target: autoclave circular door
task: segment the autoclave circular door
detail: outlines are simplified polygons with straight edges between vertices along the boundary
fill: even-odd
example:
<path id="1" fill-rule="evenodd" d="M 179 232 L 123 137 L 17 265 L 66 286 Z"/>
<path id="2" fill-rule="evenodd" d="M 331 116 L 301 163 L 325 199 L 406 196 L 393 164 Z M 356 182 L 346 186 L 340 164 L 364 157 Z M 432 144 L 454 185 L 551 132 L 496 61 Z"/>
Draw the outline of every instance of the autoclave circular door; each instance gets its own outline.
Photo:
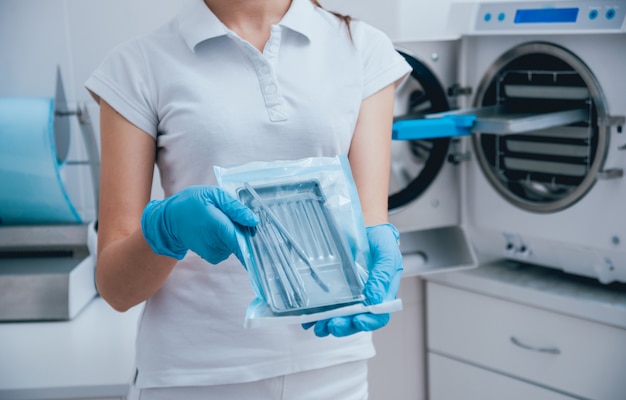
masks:
<path id="1" fill-rule="evenodd" d="M 439 172 L 446 158 L 451 138 L 436 138 L 430 139 L 392 142 L 390 183 L 389 192 L 389 211 L 399 209 L 416 199 L 429 187 Z M 405 58 L 412 68 L 411 74 L 396 93 L 395 106 L 395 118 L 403 118 L 424 114 L 446 111 L 450 109 L 445 90 L 433 73 L 414 57 L 407 52 L 398 49 L 399 53 Z"/>
<path id="2" fill-rule="evenodd" d="M 474 132 L 473 143 L 481 169 L 495 190 L 512 204 L 527 211 L 546 213 L 562 210 L 579 201 L 592 187 L 603 164 L 608 150 L 608 127 L 601 123 L 608 112 L 601 89 L 595 77 L 582 60 L 568 50 L 554 44 L 539 42 L 521 44 L 503 54 L 492 66 L 479 85 L 474 105 L 478 107 L 501 106 L 509 112 L 530 115 L 553 111 L 557 113 L 570 110 L 583 110 L 588 117 L 583 120 L 546 129 L 532 129 L 521 134 L 507 135 Z"/>

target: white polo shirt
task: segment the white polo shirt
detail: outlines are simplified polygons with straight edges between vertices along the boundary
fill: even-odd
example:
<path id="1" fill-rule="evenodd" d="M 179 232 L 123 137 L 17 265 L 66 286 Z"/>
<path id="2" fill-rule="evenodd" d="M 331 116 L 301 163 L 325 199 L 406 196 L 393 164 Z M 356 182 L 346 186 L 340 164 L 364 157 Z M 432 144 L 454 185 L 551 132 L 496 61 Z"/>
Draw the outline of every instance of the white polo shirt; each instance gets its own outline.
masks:
<path id="1" fill-rule="evenodd" d="M 88 80 L 86 86 L 96 99 L 102 98 L 132 123 L 157 140 L 157 162 L 165 195 L 171 195 L 192 184 L 216 184 L 213 165 L 230 166 L 255 161 L 266 161 L 344 154 L 348 152 L 362 100 L 386 86 L 403 78 L 411 69 L 383 33 L 362 22 L 352 21 L 350 34 L 340 19 L 305 0 L 295 0 L 282 20 L 272 28 L 270 37 L 262 53 L 223 25 L 201 0 L 192 0 L 171 23 L 148 35 L 124 43 L 111 52 Z M 245 310 L 254 295 L 246 272 L 234 256 L 218 265 L 210 265 L 191 252 L 178 264 L 161 289 L 147 301 L 140 323 L 137 344 L 138 387 L 193 386 L 251 381 L 371 357 L 374 352 L 370 334 L 359 334 L 344 338 L 319 338 L 299 326 L 243 329 Z"/>

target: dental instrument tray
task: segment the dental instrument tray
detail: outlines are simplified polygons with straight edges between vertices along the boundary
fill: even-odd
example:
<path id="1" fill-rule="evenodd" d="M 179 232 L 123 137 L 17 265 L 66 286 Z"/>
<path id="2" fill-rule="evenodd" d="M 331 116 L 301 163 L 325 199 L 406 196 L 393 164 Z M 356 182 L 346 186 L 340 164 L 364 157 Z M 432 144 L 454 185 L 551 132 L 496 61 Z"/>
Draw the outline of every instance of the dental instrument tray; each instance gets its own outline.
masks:
<path id="1" fill-rule="evenodd" d="M 364 301 L 363 284 L 356 265 L 347 243 L 331 212 L 326 206 L 326 198 L 318 181 L 313 178 L 285 183 L 254 186 L 247 182 L 237 190 L 238 199 L 258 215 L 260 221 L 256 228 L 245 232 L 246 241 L 252 264 L 247 266 L 263 293 L 266 302 L 274 314 L 287 315 L 314 313 Z"/>

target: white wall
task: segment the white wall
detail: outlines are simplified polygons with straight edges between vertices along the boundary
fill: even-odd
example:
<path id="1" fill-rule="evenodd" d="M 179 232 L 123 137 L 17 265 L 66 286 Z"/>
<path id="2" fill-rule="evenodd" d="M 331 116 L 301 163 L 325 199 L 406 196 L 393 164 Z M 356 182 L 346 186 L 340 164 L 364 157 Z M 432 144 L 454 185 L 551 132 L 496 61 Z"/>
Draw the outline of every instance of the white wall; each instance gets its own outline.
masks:
<path id="1" fill-rule="evenodd" d="M 321 0 L 320 2 L 325 8 L 339 12 L 372 24 L 385 32 L 393 40 L 409 40 L 419 38 L 436 38 L 445 37 L 446 17 L 451 0 Z"/>
<path id="2" fill-rule="evenodd" d="M 53 94 L 55 67 L 60 64 L 63 72 L 68 99 L 82 101 L 88 98 L 83 84 L 91 72 L 113 46 L 129 38 L 151 30 L 173 17 L 185 0 L 0 0 L 0 47 L 3 61 L 0 65 L 0 96 L 48 96 Z"/>
<path id="3" fill-rule="evenodd" d="M 60 67 L 69 104 L 73 107 L 78 103 L 86 102 L 97 133 L 98 129 L 98 108 L 84 88 L 84 83 L 103 58 L 114 46 L 131 37 L 147 32 L 164 23 L 175 15 L 185 0 L 0 0 L 0 97 L 54 97 L 56 68 Z M 93 219 L 95 214 L 89 171 L 86 166 L 67 166 L 62 170 L 69 195 L 81 216 L 87 221 Z M 72 124 L 72 139 L 68 162 L 85 161 L 86 155 L 75 118 Z"/>

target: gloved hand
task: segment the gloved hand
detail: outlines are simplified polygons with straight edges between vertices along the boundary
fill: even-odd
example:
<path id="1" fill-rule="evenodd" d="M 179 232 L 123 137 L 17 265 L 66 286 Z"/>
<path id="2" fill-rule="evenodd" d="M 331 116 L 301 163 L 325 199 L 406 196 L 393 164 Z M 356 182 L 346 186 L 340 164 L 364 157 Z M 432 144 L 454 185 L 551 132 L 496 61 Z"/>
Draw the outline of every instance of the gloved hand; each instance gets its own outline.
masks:
<path id="1" fill-rule="evenodd" d="M 402 275 L 402 256 L 398 246 L 399 233 L 395 226 L 387 223 L 366 228 L 368 241 L 373 261 L 364 290 L 367 304 L 379 304 L 386 300 L 392 300 L 396 298 Z M 304 329 L 308 329 L 313 326 L 316 336 L 323 337 L 330 335 L 341 337 L 364 331 L 371 331 L 381 328 L 389 322 L 390 314 L 377 314 L 365 313 L 344 317 L 338 317 L 311 323 L 303 324 Z"/>
<path id="2" fill-rule="evenodd" d="M 144 209 L 141 221 L 141 226 L 145 239 L 156 254 L 165 255 L 180 260 L 185 256 L 188 250 L 193 251 L 212 264 L 216 264 L 226 259 L 233 253 L 243 262 L 236 236 L 236 224 L 246 227 L 255 227 L 258 223 L 258 218 L 253 212 L 230 194 L 215 186 L 191 186 L 163 200 L 151 200 Z"/>

